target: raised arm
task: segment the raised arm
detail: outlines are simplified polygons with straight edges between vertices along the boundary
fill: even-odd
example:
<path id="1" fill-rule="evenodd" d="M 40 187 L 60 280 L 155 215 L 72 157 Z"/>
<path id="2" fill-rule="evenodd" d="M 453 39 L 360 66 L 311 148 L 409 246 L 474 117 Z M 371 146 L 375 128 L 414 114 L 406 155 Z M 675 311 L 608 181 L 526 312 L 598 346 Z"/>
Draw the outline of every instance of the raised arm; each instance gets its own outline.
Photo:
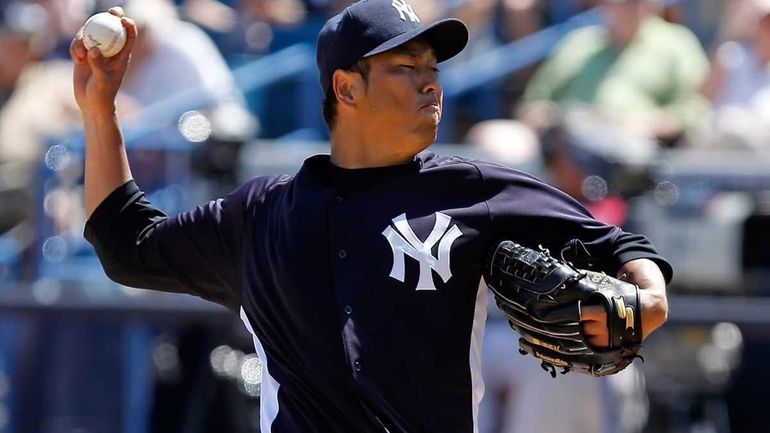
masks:
<path id="1" fill-rule="evenodd" d="M 96 48 L 87 51 L 78 37 L 72 40 L 70 52 L 74 62 L 74 87 L 76 100 L 82 112 L 86 138 L 85 187 L 85 205 L 88 217 L 84 232 L 85 238 L 93 245 L 107 276 L 123 285 L 154 290 L 192 294 L 235 310 L 240 306 L 240 288 L 242 253 L 241 245 L 245 235 L 243 222 L 245 207 L 254 188 L 259 188 L 266 180 L 250 183 L 225 197 L 171 217 L 153 206 L 133 181 L 116 112 L 115 99 L 128 66 L 131 52 L 137 37 L 136 24 L 124 16 L 121 8 L 115 7 L 109 12 L 120 17 L 127 32 L 127 41 L 121 52 L 110 58 L 104 58 Z"/>
<path id="2" fill-rule="evenodd" d="M 74 62 L 74 72 L 73 76 L 75 99 L 82 113 L 86 140 L 85 179 L 84 193 L 87 216 L 90 217 L 99 204 L 112 192 L 132 178 L 123 140 L 115 107 L 115 99 L 122 82 L 129 63 L 131 52 L 137 37 L 137 27 L 131 19 L 125 17 L 122 8 L 116 7 L 108 11 L 120 18 L 127 32 L 127 41 L 121 52 L 110 58 L 104 58 L 98 48 L 86 49 L 80 38 L 80 33 L 74 37 L 70 46 L 70 54 Z"/>

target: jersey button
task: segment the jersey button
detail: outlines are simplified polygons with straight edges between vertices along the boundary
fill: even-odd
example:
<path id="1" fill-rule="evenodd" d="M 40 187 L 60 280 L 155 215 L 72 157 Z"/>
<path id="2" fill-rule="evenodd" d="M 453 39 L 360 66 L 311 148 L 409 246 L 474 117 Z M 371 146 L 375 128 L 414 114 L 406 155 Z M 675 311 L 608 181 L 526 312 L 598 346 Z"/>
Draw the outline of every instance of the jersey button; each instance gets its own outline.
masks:
<path id="1" fill-rule="evenodd" d="M 340 259 L 345 259 L 347 256 L 347 251 L 343 249 L 340 249 L 337 254 Z"/>
<path id="2" fill-rule="evenodd" d="M 335 200 L 337 204 L 343 204 L 344 202 L 344 198 L 341 196 L 336 196 Z"/>
<path id="3" fill-rule="evenodd" d="M 350 305 L 346 305 L 345 304 L 344 309 L 345 314 L 350 315 L 351 315 L 353 310 L 351 306 Z"/>
<path id="4" fill-rule="evenodd" d="M 362 370 L 362 366 L 360 361 L 355 361 L 354 363 L 354 367 L 355 371 L 360 372 Z"/>

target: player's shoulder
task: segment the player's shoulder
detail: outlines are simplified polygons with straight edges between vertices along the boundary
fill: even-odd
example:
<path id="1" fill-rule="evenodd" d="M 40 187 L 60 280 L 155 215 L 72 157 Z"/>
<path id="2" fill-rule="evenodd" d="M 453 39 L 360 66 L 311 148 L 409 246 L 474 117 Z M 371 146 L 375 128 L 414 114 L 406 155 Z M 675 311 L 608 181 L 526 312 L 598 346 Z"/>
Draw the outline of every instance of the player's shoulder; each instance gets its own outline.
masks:
<path id="1" fill-rule="evenodd" d="M 453 170 L 466 171 L 470 173 L 475 173 L 480 180 L 485 181 L 503 180 L 510 181 L 516 180 L 527 181 L 542 182 L 541 180 L 529 173 L 502 164 L 480 159 L 470 158 L 456 155 L 450 156 L 441 156 L 434 153 L 424 153 L 420 155 L 423 165 L 423 170 Z"/>
<path id="2" fill-rule="evenodd" d="M 462 170 L 479 171 L 479 168 L 490 165 L 495 165 L 494 163 L 478 159 L 466 157 L 458 155 L 440 155 L 431 151 L 419 153 L 417 157 L 421 162 L 423 170 L 457 169 Z"/>
<path id="3" fill-rule="evenodd" d="M 288 185 L 294 180 L 295 176 L 293 175 L 272 175 L 268 176 L 257 176 L 252 178 L 243 184 L 255 193 L 266 193 L 276 188 Z"/>
<path id="4" fill-rule="evenodd" d="M 445 176 L 459 176 L 465 179 L 472 179 L 477 178 L 481 181 L 481 175 L 476 161 L 455 155 L 447 156 L 440 155 L 433 152 L 422 152 L 416 156 L 421 164 L 421 173 L 436 176 L 436 175 Z"/>
<path id="5" fill-rule="evenodd" d="M 229 195 L 240 200 L 247 206 L 257 203 L 264 202 L 265 198 L 273 191 L 283 188 L 290 184 L 293 180 L 295 176 L 287 175 L 274 175 L 270 176 L 258 176 L 250 179 L 242 184 Z"/>
<path id="6" fill-rule="evenodd" d="M 452 167 L 457 168 L 469 168 L 465 159 L 459 156 L 453 155 L 449 156 L 441 155 L 432 151 L 425 151 L 418 154 L 416 157 L 420 162 L 423 170 L 432 170 Z"/>

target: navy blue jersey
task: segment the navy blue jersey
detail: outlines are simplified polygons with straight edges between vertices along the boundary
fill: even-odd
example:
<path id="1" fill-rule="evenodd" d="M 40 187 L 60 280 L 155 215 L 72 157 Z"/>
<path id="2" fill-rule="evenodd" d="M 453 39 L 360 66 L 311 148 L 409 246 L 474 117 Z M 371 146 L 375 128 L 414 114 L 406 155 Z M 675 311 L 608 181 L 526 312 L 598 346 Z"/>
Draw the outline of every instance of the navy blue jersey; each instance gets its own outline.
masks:
<path id="1" fill-rule="evenodd" d="M 261 403 L 262 431 L 278 433 L 392 432 L 409 433 L 474 433 L 478 406 L 483 390 L 478 360 L 486 313 L 486 290 L 480 282 L 485 257 L 494 242 L 504 237 L 528 246 L 542 245 L 557 252 L 575 238 L 583 242 L 592 256 L 594 267 L 612 273 L 629 260 L 646 257 L 657 262 L 669 280 L 672 269 L 645 238 L 596 221 L 581 205 L 563 193 L 526 174 L 493 164 L 421 153 L 409 164 L 380 168 L 347 170 L 331 165 L 328 154 L 310 157 L 295 176 L 259 177 L 248 182 L 226 197 L 170 219 L 153 207 L 132 181 L 117 189 L 97 208 L 86 226 L 86 238 L 94 245 L 107 274 L 122 284 L 159 290 L 190 293 L 237 310 L 251 334 L 264 366 Z"/>

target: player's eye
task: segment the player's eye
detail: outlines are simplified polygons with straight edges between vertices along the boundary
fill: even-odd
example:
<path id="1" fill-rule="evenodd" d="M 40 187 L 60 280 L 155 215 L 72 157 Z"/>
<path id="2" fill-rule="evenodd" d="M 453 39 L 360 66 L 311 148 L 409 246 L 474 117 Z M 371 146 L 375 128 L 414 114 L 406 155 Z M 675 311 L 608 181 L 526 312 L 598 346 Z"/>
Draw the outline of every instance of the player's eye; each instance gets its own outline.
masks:
<path id="1" fill-rule="evenodd" d="M 408 69 L 415 69 L 415 65 L 401 64 L 403 65 L 399 65 L 400 67 Z"/>

